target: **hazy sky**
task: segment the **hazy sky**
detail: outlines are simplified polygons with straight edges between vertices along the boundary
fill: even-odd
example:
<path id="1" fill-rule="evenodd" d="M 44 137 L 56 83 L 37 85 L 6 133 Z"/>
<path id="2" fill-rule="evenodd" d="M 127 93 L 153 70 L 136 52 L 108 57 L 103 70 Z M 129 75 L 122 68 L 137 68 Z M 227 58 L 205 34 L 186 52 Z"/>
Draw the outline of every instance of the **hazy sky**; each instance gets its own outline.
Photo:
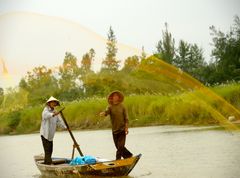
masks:
<path id="1" fill-rule="evenodd" d="M 143 46 L 147 52 L 152 53 L 155 49 L 156 44 L 161 39 L 165 21 L 169 24 L 169 29 L 176 41 L 176 45 L 178 45 L 178 41 L 182 39 L 190 43 L 195 43 L 203 48 L 206 60 L 210 60 L 211 40 L 209 26 L 213 25 L 225 32 L 229 30 L 231 24 L 233 24 L 233 19 L 234 15 L 240 16 L 240 0 L 49 0 L 45 1 L 41 0 L 0 0 L 0 15 L 5 13 L 18 11 L 29 12 L 33 12 L 41 14 L 59 17 L 76 22 L 89 29 L 105 37 L 108 31 L 110 25 L 112 26 L 118 41 L 139 49 Z"/>
<path id="2" fill-rule="evenodd" d="M 227 31 L 233 22 L 233 17 L 240 14 L 240 0 L 49 0 L 45 1 L 39 0 L 0 0 L 0 14 L 11 11 L 27 11 L 50 15 L 53 16 L 58 16 L 75 21 L 97 33 L 105 37 L 109 27 L 111 24 L 117 36 L 118 41 L 139 48 L 143 45 L 148 52 L 154 51 L 157 42 L 161 37 L 165 22 L 169 23 L 169 31 L 171 32 L 177 43 L 179 39 L 183 39 L 191 43 L 196 43 L 202 47 L 208 56 L 210 52 L 209 44 L 211 41 L 209 26 L 214 25 L 218 28 L 224 31 Z"/>

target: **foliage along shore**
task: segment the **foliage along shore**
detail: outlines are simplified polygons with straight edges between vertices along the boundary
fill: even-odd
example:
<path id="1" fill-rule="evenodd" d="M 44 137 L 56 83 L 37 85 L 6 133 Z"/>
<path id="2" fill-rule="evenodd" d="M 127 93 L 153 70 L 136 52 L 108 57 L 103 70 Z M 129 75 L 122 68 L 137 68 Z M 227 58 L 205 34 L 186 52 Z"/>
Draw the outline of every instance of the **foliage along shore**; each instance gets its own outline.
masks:
<path id="1" fill-rule="evenodd" d="M 198 98 L 191 94 L 191 91 L 179 94 L 173 94 L 163 95 L 157 94 L 131 95 L 126 97 L 124 103 L 128 110 L 130 127 L 161 125 L 194 125 L 198 126 L 203 125 L 211 125 L 219 123 L 212 114 Z M 100 118 L 98 114 L 107 107 L 107 103 L 106 98 L 101 98 L 94 97 L 82 100 L 62 103 L 66 108 L 64 112 L 69 124 L 72 129 L 101 129 L 110 128 L 111 124 L 109 118 Z M 16 111 L 4 113 L 0 114 L 0 134 L 23 134 L 36 132 L 39 130 L 41 122 L 41 113 L 44 105 L 40 105 L 33 107 L 29 107 Z M 221 96 L 239 110 L 240 106 L 240 84 L 235 83 L 227 85 L 214 87 L 212 90 Z M 219 105 L 217 109 L 221 109 Z M 230 115 L 224 115 L 227 117 Z"/>

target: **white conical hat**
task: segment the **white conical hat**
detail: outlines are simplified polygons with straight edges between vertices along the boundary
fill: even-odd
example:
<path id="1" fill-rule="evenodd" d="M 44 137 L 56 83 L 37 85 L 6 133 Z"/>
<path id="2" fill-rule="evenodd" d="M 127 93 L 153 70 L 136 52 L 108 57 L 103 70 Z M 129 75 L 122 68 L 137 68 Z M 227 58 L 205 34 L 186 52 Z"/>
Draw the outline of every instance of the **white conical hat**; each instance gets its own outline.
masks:
<path id="1" fill-rule="evenodd" d="M 47 103 L 48 103 L 52 101 L 56 101 L 56 102 L 60 103 L 60 101 L 52 96 L 47 100 L 46 104 Z"/>

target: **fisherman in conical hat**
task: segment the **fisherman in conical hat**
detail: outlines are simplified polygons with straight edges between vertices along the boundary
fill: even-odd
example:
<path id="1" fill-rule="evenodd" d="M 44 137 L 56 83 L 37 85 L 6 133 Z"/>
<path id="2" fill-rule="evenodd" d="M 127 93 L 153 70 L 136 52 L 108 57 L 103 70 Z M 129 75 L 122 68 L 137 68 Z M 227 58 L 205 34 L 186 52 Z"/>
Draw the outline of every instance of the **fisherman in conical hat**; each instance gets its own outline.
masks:
<path id="1" fill-rule="evenodd" d="M 52 160 L 51 157 L 53 150 L 53 140 L 57 125 L 65 129 L 67 128 L 64 123 L 59 113 L 60 112 L 55 111 L 55 107 L 60 105 L 60 101 L 52 96 L 46 101 L 46 105 L 42 113 L 42 119 L 40 131 L 42 142 L 45 154 L 44 163 L 45 164 L 52 164 Z"/>
<path id="2" fill-rule="evenodd" d="M 126 136 L 128 133 L 128 116 L 127 111 L 123 104 L 122 103 L 124 100 L 124 95 L 119 91 L 113 91 L 113 92 L 109 94 L 108 98 L 107 98 L 109 105 L 105 111 L 100 113 L 100 116 L 105 116 L 110 115 L 110 117 L 112 125 L 112 131 L 114 143 L 117 149 L 116 154 L 116 160 L 121 159 L 121 157 L 126 158 L 132 157 L 132 153 L 125 147 Z"/>

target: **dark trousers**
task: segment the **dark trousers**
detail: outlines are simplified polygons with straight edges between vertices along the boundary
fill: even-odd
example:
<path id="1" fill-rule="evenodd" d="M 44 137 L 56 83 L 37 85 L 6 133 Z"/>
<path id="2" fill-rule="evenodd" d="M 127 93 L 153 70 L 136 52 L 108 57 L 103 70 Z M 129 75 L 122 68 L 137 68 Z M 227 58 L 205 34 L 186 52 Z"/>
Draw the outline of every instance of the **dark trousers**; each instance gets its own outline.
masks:
<path id="1" fill-rule="evenodd" d="M 53 141 L 50 141 L 46 139 L 41 135 L 42 142 L 44 150 L 45 155 L 44 160 L 44 164 L 52 164 L 52 160 L 51 158 L 53 150 Z"/>
<path id="2" fill-rule="evenodd" d="M 132 153 L 128 150 L 127 149 L 125 146 L 125 144 L 126 136 L 125 131 L 122 131 L 116 134 L 113 133 L 113 138 L 116 148 L 117 148 L 116 157 L 117 161 L 119 159 L 121 159 L 121 157 L 126 158 L 132 157 Z"/>

